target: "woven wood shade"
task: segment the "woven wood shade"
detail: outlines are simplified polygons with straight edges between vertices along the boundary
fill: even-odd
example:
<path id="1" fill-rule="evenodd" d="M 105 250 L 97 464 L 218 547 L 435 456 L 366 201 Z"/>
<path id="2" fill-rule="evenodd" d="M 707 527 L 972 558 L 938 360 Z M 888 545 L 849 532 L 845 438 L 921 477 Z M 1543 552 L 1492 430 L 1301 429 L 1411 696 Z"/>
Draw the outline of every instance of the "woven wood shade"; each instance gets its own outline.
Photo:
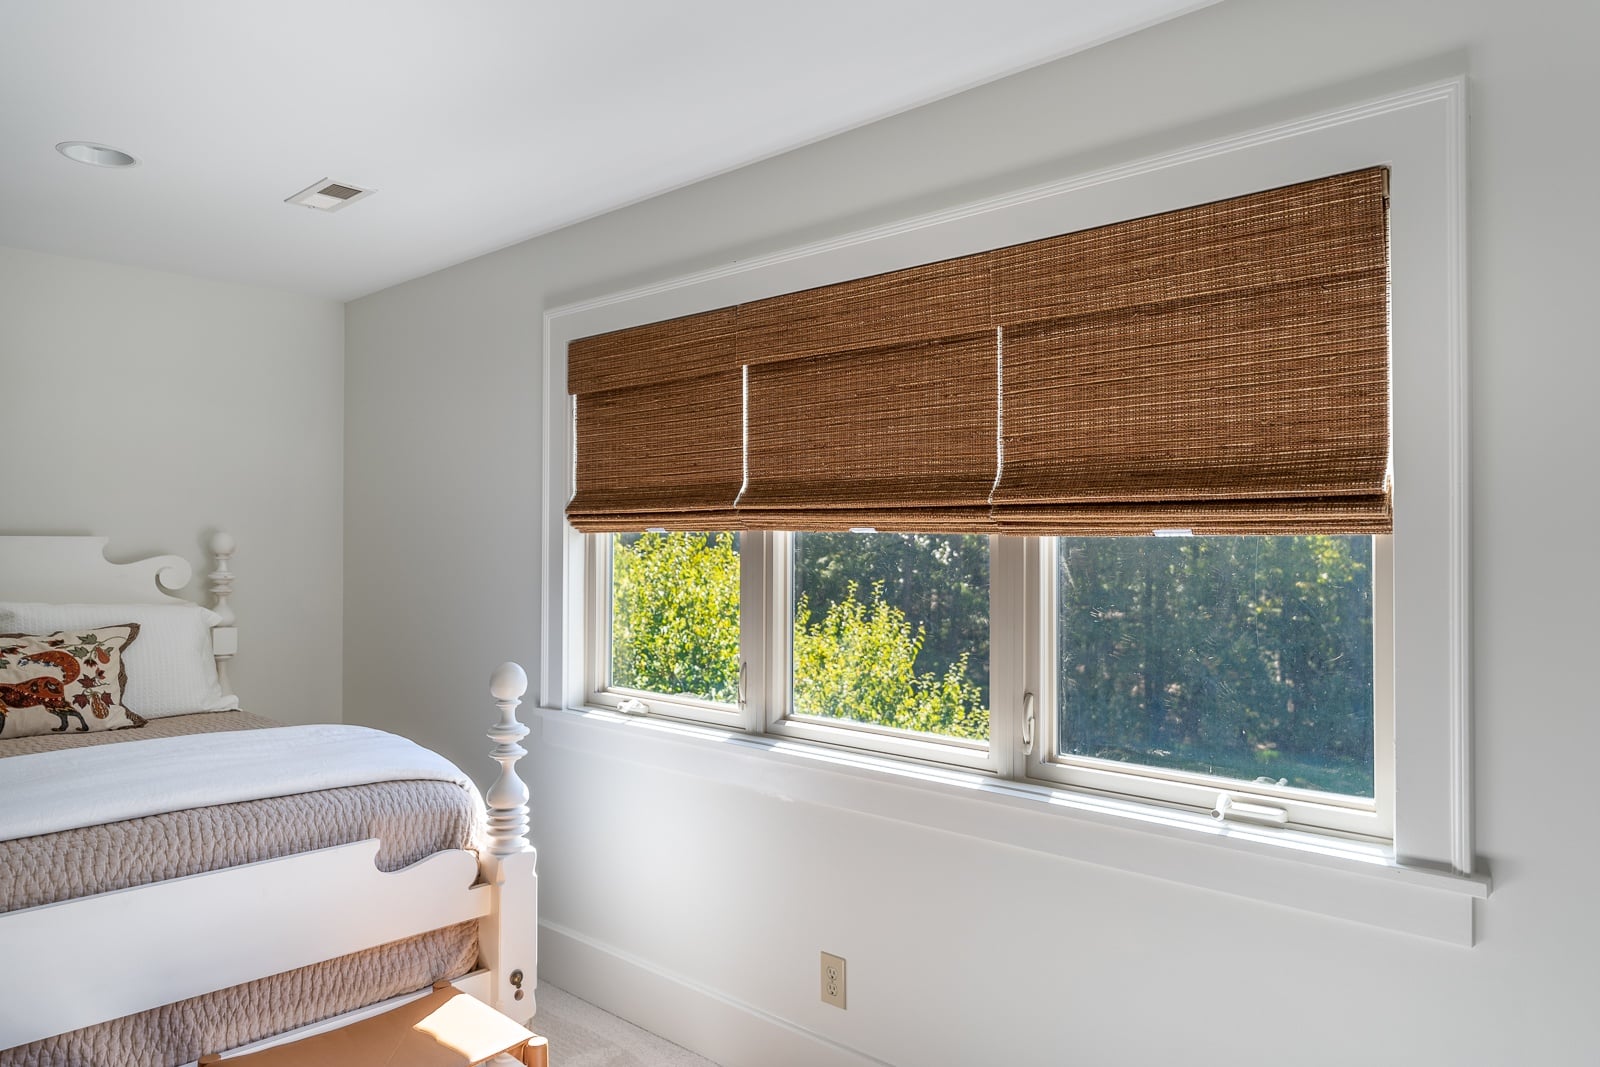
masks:
<path id="1" fill-rule="evenodd" d="M 994 482 L 998 402 L 994 338 L 989 335 L 954 341 L 939 341 L 751 366 L 748 387 L 749 422 L 747 451 L 748 481 L 738 506 L 746 527 L 805 531 L 862 527 L 912 532 L 988 525 L 988 498 Z"/>
<path id="2" fill-rule="evenodd" d="M 740 361 L 735 352 L 733 328 L 736 308 L 726 308 L 575 340 L 568 346 L 568 388 L 575 396 L 630 387 L 645 387 L 739 369 Z"/>
<path id="3" fill-rule="evenodd" d="M 579 395 L 576 400 L 576 493 L 566 512 L 571 525 L 583 532 L 625 532 L 657 527 L 675 530 L 717 530 L 734 528 L 738 522 L 733 506 L 742 482 L 742 373 L 738 369 L 702 377 Z"/>
<path id="4" fill-rule="evenodd" d="M 577 397 L 577 492 L 568 514 L 579 530 L 696 529 L 887 530 L 1127 535 L 1174 527 L 1205 533 L 1387 532 L 1391 527 L 1388 485 L 1387 171 L 1372 169 L 575 341 L 569 347 L 569 385 Z"/>
<path id="5" fill-rule="evenodd" d="M 742 362 L 760 364 L 804 357 L 979 335 L 993 337 L 988 260 L 984 255 L 943 261 L 785 295 L 739 306 L 735 322 L 736 345 Z"/>
<path id="6" fill-rule="evenodd" d="M 1197 533 L 1384 532 L 1391 527 L 1385 480 L 1389 458 L 1385 171 L 1374 169 L 1007 249 L 996 258 L 996 299 L 1007 319 L 1034 323 L 1006 329 L 1004 339 L 1004 461 L 992 508 L 1002 528 L 1030 533 L 1140 534 L 1161 527 L 1191 528 Z"/>

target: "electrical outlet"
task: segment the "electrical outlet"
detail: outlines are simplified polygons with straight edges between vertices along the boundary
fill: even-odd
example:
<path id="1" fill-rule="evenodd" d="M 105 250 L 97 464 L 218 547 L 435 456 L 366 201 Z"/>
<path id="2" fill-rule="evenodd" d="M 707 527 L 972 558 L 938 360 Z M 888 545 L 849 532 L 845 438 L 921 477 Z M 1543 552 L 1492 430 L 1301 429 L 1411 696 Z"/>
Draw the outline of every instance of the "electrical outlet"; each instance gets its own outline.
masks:
<path id="1" fill-rule="evenodd" d="M 841 1009 L 846 1009 L 846 962 L 843 958 L 822 951 L 821 956 L 821 1001 Z"/>

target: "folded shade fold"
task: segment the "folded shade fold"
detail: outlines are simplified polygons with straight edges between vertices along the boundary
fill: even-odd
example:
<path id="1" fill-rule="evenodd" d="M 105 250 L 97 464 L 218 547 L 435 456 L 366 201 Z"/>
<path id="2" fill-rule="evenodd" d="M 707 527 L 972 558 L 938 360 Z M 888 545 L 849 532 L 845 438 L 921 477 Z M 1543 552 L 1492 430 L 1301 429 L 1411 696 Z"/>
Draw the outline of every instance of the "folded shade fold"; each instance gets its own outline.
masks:
<path id="1" fill-rule="evenodd" d="M 568 520 L 582 532 L 625 532 L 651 528 L 678 530 L 713 530 L 734 528 L 739 520 L 733 508 L 743 479 L 742 407 L 743 395 L 742 371 L 736 368 L 706 376 L 585 394 L 575 397 L 576 492 L 567 509 Z"/>
<path id="2" fill-rule="evenodd" d="M 986 334 L 966 339 L 924 342 L 877 350 L 810 357 L 750 367 L 748 389 L 747 484 L 738 506 L 746 528 L 923 530 L 931 524 L 987 524 L 988 499 L 995 480 L 998 395 L 994 338 Z"/>

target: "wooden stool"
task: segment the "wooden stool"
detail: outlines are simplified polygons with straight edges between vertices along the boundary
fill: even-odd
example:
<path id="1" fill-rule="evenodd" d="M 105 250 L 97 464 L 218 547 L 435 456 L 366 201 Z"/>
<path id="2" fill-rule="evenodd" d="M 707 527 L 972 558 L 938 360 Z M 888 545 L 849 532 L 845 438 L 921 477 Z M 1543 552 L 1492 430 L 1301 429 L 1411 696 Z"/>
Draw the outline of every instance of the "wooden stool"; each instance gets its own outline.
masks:
<path id="1" fill-rule="evenodd" d="M 354 1022 L 347 1026 L 260 1051 L 232 1057 L 209 1055 L 198 1060 L 201 1067 L 212 1064 L 247 1067 L 476 1067 L 491 1061 L 520 1063 L 526 1067 L 548 1067 L 548 1049 L 546 1041 L 475 998 L 440 981 L 429 995 L 384 1013 Z"/>

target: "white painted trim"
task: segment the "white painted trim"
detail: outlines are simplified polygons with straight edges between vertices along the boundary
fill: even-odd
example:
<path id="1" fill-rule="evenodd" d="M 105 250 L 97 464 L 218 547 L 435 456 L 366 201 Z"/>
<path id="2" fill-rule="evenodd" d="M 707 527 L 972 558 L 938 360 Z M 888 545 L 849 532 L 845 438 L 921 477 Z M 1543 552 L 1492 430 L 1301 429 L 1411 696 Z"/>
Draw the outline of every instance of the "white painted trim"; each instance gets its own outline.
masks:
<path id="1" fill-rule="evenodd" d="M 1466 109 L 1464 82 L 1456 82 L 1443 98 L 1448 160 L 1443 201 L 1448 277 L 1444 295 L 1449 308 L 1444 318 L 1447 357 L 1446 390 L 1449 424 L 1447 443 L 1450 539 L 1446 554 L 1449 576 L 1449 678 L 1451 789 L 1451 864 L 1457 871 L 1470 872 L 1475 868 L 1472 814 L 1471 618 L 1470 521 L 1469 351 L 1466 301 L 1468 269 Z"/>
<path id="2" fill-rule="evenodd" d="M 571 404 L 566 392 L 566 345 L 573 338 L 864 276 L 1384 163 L 1391 167 L 1396 427 L 1396 760 L 1395 851 L 1413 868 L 1446 867 L 1472 873 L 1467 464 L 1465 330 L 1464 79 L 1452 79 L 983 200 L 595 299 L 549 309 L 543 317 L 546 399 L 544 622 L 540 704 L 549 709 L 583 704 L 582 666 L 573 637 L 583 632 L 583 542 L 563 520 L 571 473 Z"/>
<path id="3" fill-rule="evenodd" d="M 892 1067 L 889 1063 L 829 1038 L 798 1023 L 763 1010 L 731 994 L 708 987 L 674 971 L 559 924 L 541 922 L 541 938 L 546 947 L 546 968 L 542 978 L 582 999 L 726 1067 Z"/>
<path id="4" fill-rule="evenodd" d="M 1489 878 L 1397 862 L 1388 848 L 1307 833 L 1212 820 L 1208 814 L 1033 784 L 1002 780 L 980 773 L 895 760 L 859 752 L 768 737 L 751 737 L 691 724 L 621 716 L 608 712 L 540 709 L 543 742 L 550 748 L 644 765 L 798 801 L 855 812 L 1208 889 L 1463 946 L 1473 944 L 1472 900 L 1489 896 Z"/>

